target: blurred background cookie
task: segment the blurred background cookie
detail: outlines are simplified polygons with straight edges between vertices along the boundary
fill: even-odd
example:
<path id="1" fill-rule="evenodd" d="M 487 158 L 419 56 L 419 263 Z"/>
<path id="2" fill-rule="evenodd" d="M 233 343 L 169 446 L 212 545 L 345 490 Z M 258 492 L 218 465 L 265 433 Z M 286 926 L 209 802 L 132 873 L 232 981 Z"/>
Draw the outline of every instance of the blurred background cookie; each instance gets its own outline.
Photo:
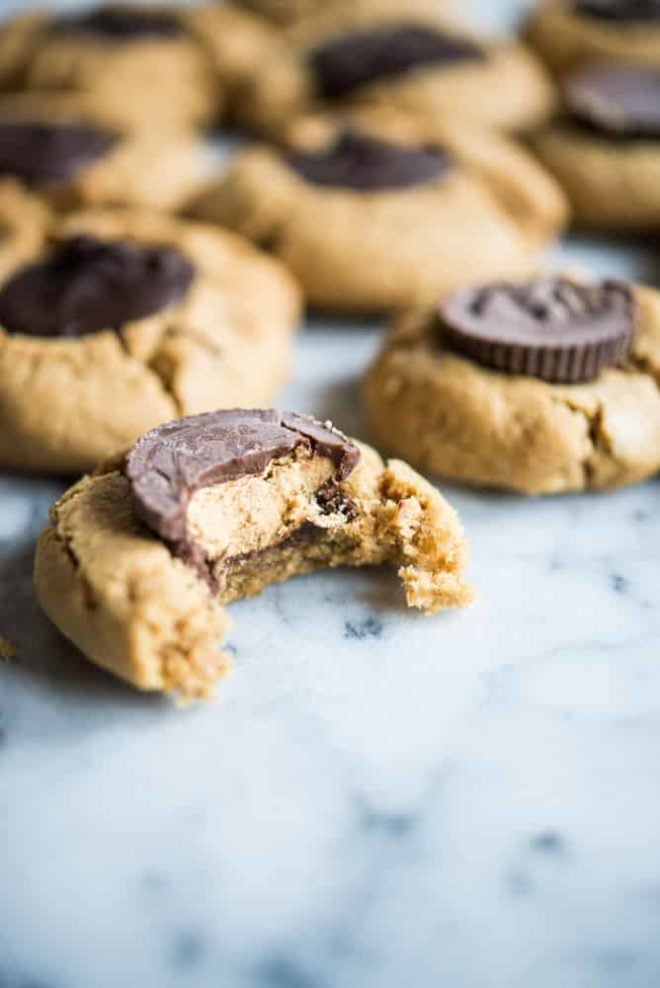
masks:
<path id="1" fill-rule="evenodd" d="M 555 92 L 543 66 L 532 52 L 515 39 L 480 40 L 452 19 L 392 2 L 381 9 L 347 6 L 331 7 L 303 20 L 287 33 L 287 44 L 268 51 L 254 65 L 252 82 L 244 87 L 240 110 L 243 119 L 254 125 L 274 129 L 295 115 L 315 108 L 353 104 L 383 105 L 392 110 L 422 114 L 433 120 L 451 113 L 464 120 L 509 130 L 523 130 L 544 120 L 555 106 Z"/>
<path id="2" fill-rule="evenodd" d="M 190 208 L 194 216 L 238 231 L 274 253 L 295 273 L 311 305 L 343 310 L 378 310 L 430 301 L 439 294 L 473 279 L 529 274 L 537 265 L 539 248 L 554 237 L 566 221 L 565 198 L 553 179 L 524 151 L 504 137 L 451 125 L 424 128 L 392 113 L 371 112 L 349 118 L 309 118 L 290 129 L 288 142 L 283 148 L 253 147 L 239 154 L 226 175 L 202 194 Z"/>
<path id="3" fill-rule="evenodd" d="M 293 333 L 299 316 L 299 294 L 289 275 L 276 263 L 234 235 L 142 212 L 88 211 L 58 221 L 31 262 L 7 272 L 0 288 L 0 462 L 4 468 L 74 472 L 88 469 L 151 426 L 180 415 L 246 403 L 255 406 L 270 403 L 288 373 Z"/>
<path id="4" fill-rule="evenodd" d="M 593 60 L 605 58 L 626 61 L 644 65 L 660 65 L 660 3 L 656 0 L 542 0 L 527 23 L 527 38 L 554 72 L 562 74 Z"/>
<path id="5" fill-rule="evenodd" d="M 585 67 L 566 78 L 564 88 L 566 113 L 563 118 L 542 129 L 532 142 L 544 165 L 553 173 L 568 195 L 576 223 L 584 227 L 615 232 L 651 232 L 660 230 L 660 64 L 655 69 L 619 63 L 605 62 Z"/>
<path id="6" fill-rule="evenodd" d="M 177 208 L 186 201 L 207 181 L 212 168 L 213 156 L 209 146 L 192 131 L 168 129 L 162 132 L 154 130 L 117 130 L 97 123 L 84 98 L 73 94 L 27 93 L 0 96 L 0 175 L 12 178 L 59 209 L 77 208 L 84 205 L 127 205 L 169 211 Z"/>

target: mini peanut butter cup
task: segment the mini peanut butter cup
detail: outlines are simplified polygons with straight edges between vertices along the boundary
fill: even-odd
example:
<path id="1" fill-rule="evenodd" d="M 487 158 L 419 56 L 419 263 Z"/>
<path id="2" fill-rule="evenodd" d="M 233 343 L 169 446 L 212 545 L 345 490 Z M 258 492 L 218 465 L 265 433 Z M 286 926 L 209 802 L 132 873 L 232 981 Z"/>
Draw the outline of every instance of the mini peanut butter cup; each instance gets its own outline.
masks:
<path id="1" fill-rule="evenodd" d="M 577 13 L 583 16 L 609 21 L 628 23 L 639 23 L 660 20 L 660 0 L 575 0 L 574 8 Z"/>
<path id="2" fill-rule="evenodd" d="M 636 304 L 631 289 L 623 283 L 609 280 L 594 284 L 581 284 L 564 277 L 553 277 L 520 284 L 499 283 L 460 290 L 449 297 L 439 308 L 439 320 L 443 343 L 479 363 L 504 373 L 524 375 L 555 383 L 571 384 L 592 381 L 604 368 L 620 364 L 628 356 L 633 339 L 636 317 Z"/>
<path id="3" fill-rule="evenodd" d="M 599 63 L 581 70 L 567 80 L 564 89 L 565 100 L 571 114 L 583 124 L 600 132 L 617 137 L 650 139 L 655 140 L 660 138 L 660 68 L 647 68 L 625 64 Z"/>
<path id="4" fill-rule="evenodd" d="M 170 543 L 185 543 L 187 539 L 186 508 L 192 495 L 202 488 L 226 483 L 261 473 L 273 460 L 291 456 L 302 447 L 312 455 L 328 458 L 334 466 L 336 481 L 344 479 L 352 472 L 359 459 L 359 448 L 337 429 L 300 414 L 270 410 L 237 410 L 216 411 L 188 417 L 156 427 L 141 438 L 128 453 L 124 470 L 130 482 L 136 511 L 145 524 Z"/>

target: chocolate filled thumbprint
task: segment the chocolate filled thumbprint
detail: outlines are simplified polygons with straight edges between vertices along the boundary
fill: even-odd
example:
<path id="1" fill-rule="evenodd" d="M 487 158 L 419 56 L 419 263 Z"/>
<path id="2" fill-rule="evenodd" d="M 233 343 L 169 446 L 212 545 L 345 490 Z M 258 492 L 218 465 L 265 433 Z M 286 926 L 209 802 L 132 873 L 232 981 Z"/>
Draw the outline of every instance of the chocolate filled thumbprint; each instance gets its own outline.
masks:
<path id="1" fill-rule="evenodd" d="M 171 247 L 145 247 L 121 241 L 102 241 L 90 236 L 77 236 L 61 243 L 47 259 L 25 267 L 4 285 L 0 293 L 0 326 L 9 332 L 41 337 L 77 337 L 108 329 L 118 330 L 125 324 L 154 314 L 181 299 L 189 289 L 194 276 L 194 267 L 183 254 Z"/>
<path id="2" fill-rule="evenodd" d="M 297 152 L 288 156 L 289 165 L 305 180 L 315 185 L 369 191 L 403 188 L 427 184 L 445 176 L 454 167 L 450 154 L 441 148 L 413 147 L 392 143 L 351 130 L 345 130 L 330 149 L 314 152 Z"/>

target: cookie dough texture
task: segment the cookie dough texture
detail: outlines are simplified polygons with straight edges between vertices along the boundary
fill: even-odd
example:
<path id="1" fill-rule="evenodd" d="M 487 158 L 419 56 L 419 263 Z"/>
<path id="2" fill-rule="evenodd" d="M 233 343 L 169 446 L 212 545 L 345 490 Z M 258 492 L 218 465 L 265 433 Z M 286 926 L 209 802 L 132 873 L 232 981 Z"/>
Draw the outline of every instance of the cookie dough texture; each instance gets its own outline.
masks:
<path id="1" fill-rule="evenodd" d="M 57 210 L 71 210 L 89 206 L 125 206 L 168 212 L 178 210 L 208 182 L 215 166 L 213 155 L 207 143 L 191 131 L 171 129 L 166 130 L 118 131 L 102 127 L 99 131 L 113 138 L 106 153 L 82 166 L 65 181 L 40 184 L 29 183 L 19 174 L 12 177 Z M 85 100 L 75 94 L 26 93 L 22 94 L 0 94 L 0 123 L 16 120 L 41 125 L 64 128 L 72 124 L 98 125 Z"/>
<path id="2" fill-rule="evenodd" d="M 163 542 L 151 534 L 136 518 L 126 477 L 116 468 L 85 478 L 64 495 L 52 510 L 51 523 L 39 540 L 35 568 L 35 586 L 40 603 L 50 618 L 91 660 L 141 689 L 175 691 L 186 696 L 205 696 L 228 666 L 228 657 L 217 650 L 218 641 L 230 626 L 224 604 L 259 592 L 270 584 L 323 567 L 389 564 L 397 568 L 409 605 L 430 612 L 467 603 L 471 595 L 465 579 L 466 547 L 458 517 L 438 492 L 406 465 L 395 460 L 385 465 L 373 450 L 362 446 L 360 463 L 340 486 L 356 507 L 353 519 L 336 518 L 311 539 L 288 539 L 236 562 L 215 595 L 192 567 L 174 557 Z M 225 494 L 225 505 L 214 515 L 214 500 L 223 485 L 205 490 L 194 512 L 197 525 L 221 532 L 235 510 L 232 548 L 253 544 L 250 523 L 260 519 L 271 534 L 315 511 L 308 495 L 316 480 L 306 478 L 302 464 L 295 483 L 278 484 L 276 477 L 269 504 L 280 504 L 270 521 L 262 501 L 251 515 Z"/>
<path id="3" fill-rule="evenodd" d="M 239 154 L 228 173 L 194 201 L 191 210 L 195 217 L 233 229 L 273 252 L 295 275 L 312 305 L 343 310 L 379 310 L 432 301 L 438 294 L 476 280 L 529 274 L 536 268 L 539 248 L 554 238 L 567 220 L 566 200 L 556 182 L 525 152 L 502 136 L 437 122 L 427 128 L 387 112 L 371 111 L 360 114 L 358 127 L 377 136 L 411 145 L 435 145 L 448 149 L 457 164 L 450 173 L 429 184 L 403 189 L 360 191 L 315 185 L 300 178 L 278 150 L 259 146 Z M 336 142 L 340 124 L 326 118 L 305 120 L 289 135 L 294 148 L 328 148 Z"/>
<path id="4" fill-rule="evenodd" d="M 81 472 L 134 441 L 138 435 L 162 421 L 219 407 L 269 404 L 288 374 L 293 333 L 299 316 L 299 291 L 281 266 L 231 234 L 142 212 L 89 211 L 71 215 L 56 224 L 50 243 L 81 233 L 111 240 L 127 239 L 135 243 L 172 245 L 192 260 L 197 274 L 183 300 L 154 315 L 121 327 L 76 338 L 41 338 L 0 331 L 0 462 L 7 469 Z"/>
<path id="5" fill-rule="evenodd" d="M 50 212 L 41 201 L 27 192 L 17 183 L 10 179 L 0 179 L 0 280 L 36 255 L 41 249 L 50 220 Z"/>
<path id="6" fill-rule="evenodd" d="M 614 138 L 566 121 L 547 126 L 534 136 L 533 145 L 542 163 L 558 180 L 568 197 L 575 222 L 582 227 L 598 230 L 630 232 L 660 231 L 660 140 Z"/>
<path id="7" fill-rule="evenodd" d="M 449 116 L 477 124 L 514 131 L 535 127 L 548 117 L 556 105 L 555 91 L 545 69 L 535 55 L 521 43 L 510 39 L 480 42 L 456 21 L 425 10 L 391 2 L 376 6 L 347 5 L 325 8 L 315 16 L 305 18 L 286 32 L 285 43 L 266 48 L 255 61 L 251 80 L 246 78 L 241 94 L 239 112 L 242 119 L 258 128 L 276 132 L 294 116 L 329 106 L 319 98 L 317 81 L 310 63 L 310 54 L 322 44 L 354 33 L 391 27 L 412 27 L 433 31 L 475 43 L 484 55 L 481 59 L 420 66 L 364 84 L 335 104 L 343 106 L 378 106 L 431 121 Z"/>
<path id="8" fill-rule="evenodd" d="M 527 38 L 553 72 L 562 75 L 593 61 L 604 60 L 620 61 L 652 66 L 660 64 L 660 20 L 633 23 L 619 20 L 608 20 L 585 15 L 576 11 L 573 0 L 546 0 L 540 3 L 528 22 L 526 32 Z"/>
<path id="9" fill-rule="evenodd" d="M 443 347 L 430 312 L 408 314 L 395 326 L 363 383 L 363 397 L 372 431 L 383 448 L 404 456 L 421 469 L 465 483 L 509 489 L 532 495 L 612 488 L 637 483 L 655 474 L 660 468 L 660 294 L 645 288 L 636 288 L 640 322 L 628 366 L 604 370 L 594 382 L 577 385 L 559 385 L 490 370 Z"/>

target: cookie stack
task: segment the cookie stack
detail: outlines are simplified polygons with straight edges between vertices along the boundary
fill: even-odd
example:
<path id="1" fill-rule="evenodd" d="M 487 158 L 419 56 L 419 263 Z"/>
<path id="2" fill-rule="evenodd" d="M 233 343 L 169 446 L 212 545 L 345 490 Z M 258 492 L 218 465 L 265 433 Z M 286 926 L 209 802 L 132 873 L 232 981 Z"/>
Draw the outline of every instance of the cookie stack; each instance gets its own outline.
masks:
<path id="1" fill-rule="evenodd" d="M 526 38 L 483 39 L 458 21 L 451 0 L 246 0 L 183 7 L 119 4 L 66 14 L 29 12 L 0 26 L 0 466 L 14 470 L 87 474 L 58 501 L 37 549 L 35 589 L 48 616 L 90 659 L 140 688 L 206 696 L 228 663 L 213 643 L 227 629 L 226 604 L 295 574 L 325 566 L 389 564 L 397 567 L 409 605 L 430 612 L 469 601 L 465 540 L 457 515 L 433 486 L 403 461 L 384 462 L 374 449 L 311 417 L 269 409 L 287 377 L 302 308 L 397 316 L 363 382 L 364 405 L 376 444 L 424 471 L 464 483 L 546 494 L 639 483 L 660 469 L 660 295 L 612 278 L 543 273 L 543 253 L 570 222 L 615 231 L 656 231 L 660 225 L 660 8 L 654 0 L 549 0 L 531 17 Z"/>

